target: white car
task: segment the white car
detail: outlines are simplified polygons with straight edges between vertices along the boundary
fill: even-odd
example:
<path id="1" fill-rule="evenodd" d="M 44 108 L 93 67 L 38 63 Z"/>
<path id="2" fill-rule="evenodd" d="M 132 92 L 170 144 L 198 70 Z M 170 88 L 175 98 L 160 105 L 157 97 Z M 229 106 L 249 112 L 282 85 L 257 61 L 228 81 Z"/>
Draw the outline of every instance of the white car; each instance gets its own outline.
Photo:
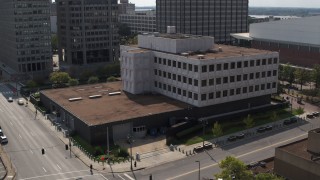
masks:
<path id="1" fill-rule="evenodd" d="M 3 134 L 2 129 L 0 129 L 0 136 L 4 135 Z"/>
<path id="2" fill-rule="evenodd" d="M 13 98 L 12 97 L 8 97 L 8 102 L 13 102 Z"/>
<path id="3" fill-rule="evenodd" d="M 1 135 L 3 136 L 0 136 L 0 139 L 1 143 L 8 143 L 7 137 L 5 135 Z"/>
<path id="4" fill-rule="evenodd" d="M 19 98 L 17 102 L 18 102 L 19 105 L 24 105 L 24 100 L 21 98 Z"/>

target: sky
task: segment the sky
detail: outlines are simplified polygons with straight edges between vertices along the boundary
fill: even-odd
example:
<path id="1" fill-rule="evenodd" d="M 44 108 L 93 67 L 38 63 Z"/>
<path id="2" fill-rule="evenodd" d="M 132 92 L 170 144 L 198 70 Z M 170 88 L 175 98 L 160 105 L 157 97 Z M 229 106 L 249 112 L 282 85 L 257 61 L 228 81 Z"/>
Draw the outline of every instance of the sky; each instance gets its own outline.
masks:
<path id="1" fill-rule="evenodd" d="M 320 8 L 320 0 L 249 0 L 249 6 L 252 7 L 297 7 L 316 8 Z M 137 6 L 155 6 L 155 0 L 129 0 L 129 2 L 137 4 L 135 5 Z"/>

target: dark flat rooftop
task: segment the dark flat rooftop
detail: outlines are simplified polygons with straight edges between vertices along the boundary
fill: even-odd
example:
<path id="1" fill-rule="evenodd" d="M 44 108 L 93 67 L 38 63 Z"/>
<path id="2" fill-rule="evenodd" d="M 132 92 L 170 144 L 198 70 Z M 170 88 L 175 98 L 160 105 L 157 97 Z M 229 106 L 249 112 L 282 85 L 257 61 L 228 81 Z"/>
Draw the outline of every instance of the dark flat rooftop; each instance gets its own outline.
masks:
<path id="1" fill-rule="evenodd" d="M 63 107 L 89 125 L 95 125 L 121 121 L 153 114 L 157 114 L 184 109 L 188 107 L 188 104 L 160 95 L 134 95 L 121 91 L 121 81 L 118 82 L 106 83 L 73 87 L 58 89 L 45 90 L 40 92 Z M 70 102 L 68 99 L 80 97 L 82 98 L 82 100 Z M 102 98 L 91 99 L 88 97 L 94 95 L 102 95 Z M 122 93 L 119 95 L 108 96 L 110 92 L 120 92 Z"/>

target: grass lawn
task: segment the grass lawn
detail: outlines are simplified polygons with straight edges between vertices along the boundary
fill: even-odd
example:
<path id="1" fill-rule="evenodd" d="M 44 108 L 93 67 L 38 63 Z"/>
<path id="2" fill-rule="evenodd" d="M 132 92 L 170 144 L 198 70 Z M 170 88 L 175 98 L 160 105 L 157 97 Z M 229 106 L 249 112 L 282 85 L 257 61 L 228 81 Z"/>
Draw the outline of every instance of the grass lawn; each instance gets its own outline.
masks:
<path id="1" fill-rule="evenodd" d="M 269 112 L 255 114 L 251 116 L 253 118 L 255 123 L 254 126 L 259 126 L 270 123 L 272 122 L 271 117 L 274 111 L 275 111 L 277 115 L 277 119 L 276 121 L 291 117 L 298 114 L 301 114 L 301 110 L 293 109 L 293 111 L 291 114 L 290 109 L 277 109 L 279 110 L 267 111 Z M 181 144 L 190 145 L 201 142 L 204 140 L 208 140 L 213 139 L 215 138 L 212 132 L 213 125 L 210 125 L 206 127 L 206 131 L 204 137 L 202 134 L 202 130 L 188 135 L 183 138 L 178 139 L 174 138 L 172 141 L 173 144 Z M 245 117 L 241 118 L 231 119 L 229 121 L 225 121 L 220 124 L 223 132 L 222 136 L 238 132 L 246 129 L 243 120 Z"/>

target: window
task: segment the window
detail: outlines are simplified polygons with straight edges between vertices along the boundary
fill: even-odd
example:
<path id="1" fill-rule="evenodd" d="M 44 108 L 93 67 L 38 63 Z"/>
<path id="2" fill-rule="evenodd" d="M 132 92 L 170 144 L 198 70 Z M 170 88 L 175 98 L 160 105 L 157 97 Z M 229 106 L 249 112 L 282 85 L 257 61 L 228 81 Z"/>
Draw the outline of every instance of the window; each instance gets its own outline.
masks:
<path id="1" fill-rule="evenodd" d="M 221 71 L 222 65 L 221 64 L 217 64 L 217 71 Z"/>
<path id="2" fill-rule="evenodd" d="M 242 68 L 242 62 L 240 61 L 241 62 L 237 62 L 237 68 Z"/>
<path id="3" fill-rule="evenodd" d="M 181 62 L 178 62 L 178 68 L 181 68 Z"/>
<path id="4" fill-rule="evenodd" d="M 176 61 L 173 60 L 173 67 L 176 67 Z"/>
<path id="5" fill-rule="evenodd" d="M 188 84 L 192 85 L 192 78 L 188 78 Z"/>
<path id="6" fill-rule="evenodd" d="M 273 76 L 277 76 L 277 70 L 273 70 Z"/>
<path id="7" fill-rule="evenodd" d="M 274 64 L 277 64 L 278 62 L 278 58 L 274 58 L 273 61 Z"/>
<path id="8" fill-rule="evenodd" d="M 181 82 L 181 75 L 176 76 L 178 77 L 178 81 Z"/>
<path id="9" fill-rule="evenodd" d="M 198 86 L 198 80 L 194 79 L 194 86 Z"/>
<path id="10" fill-rule="evenodd" d="M 212 72 L 214 71 L 214 65 L 209 65 L 209 71 Z"/>
<path id="11" fill-rule="evenodd" d="M 176 80 L 176 74 L 173 74 L 173 80 Z"/>
<path id="12" fill-rule="evenodd" d="M 154 57 L 154 63 L 157 63 L 157 57 Z"/>
<path id="13" fill-rule="evenodd" d="M 179 88 L 177 88 L 178 92 L 178 95 L 181 95 L 181 89 Z"/>
<path id="14" fill-rule="evenodd" d="M 203 74 L 205 72 L 207 72 L 207 66 L 205 65 L 202 66 L 202 70 Z"/>
<path id="15" fill-rule="evenodd" d="M 242 89 L 243 93 L 247 93 L 247 87 L 243 87 Z"/>
<path id="16" fill-rule="evenodd" d="M 268 65 L 272 64 L 272 58 L 269 58 L 268 61 Z"/>
<path id="17" fill-rule="evenodd" d="M 229 63 L 228 65 L 228 63 L 224 63 L 224 70 L 228 70 Z"/>
<path id="18" fill-rule="evenodd" d="M 191 71 L 192 71 L 192 64 L 188 64 L 188 70 Z"/>
<path id="19" fill-rule="evenodd" d="M 213 99 L 214 97 L 214 93 L 209 93 L 209 99 Z"/>
<path id="20" fill-rule="evenodd" d="M 233 96 L 234 94 L 234 89 L 230 89 L 230 96 Z"/>
<path id="21" fill-rule="evenodd" d="M 163 59 L 163 65 L 166 65 L 167 64 L 166 61 L 167 63 L 166 59 Z"/>
<path id="22" fill-rule="evenodd" d="M 160 78 L 162 75 L 162 71 L 160 70 L 158 71 Z"/>
<path id="23" fill-rule="evenodd" d="M 223 83 L 226 84 L 228 83 L 228 77 L 223 77 Z"/>
<path id="24" fill-rule="evenodd" d="M 250 60 L 250 67 L 254 67 L 255 61 L 254 60 Z"/>
<path id="25" fill-rule="evenodd" d="M 201 94 L 201 101 L 205 101 L 206 100 L 206 96 L 208 95 L 205 94 Z"/>
<path id="26" fill-rule="evenodd" d="M 265 84 L 261 84 L 261 90 L 265 90 Z"/>
<path id="27" fill-rule="evenodd" d="M 273 82 L 272 84 L 272 88 L 276 88 L 276 82 Z"/>
<path id="28" fill-rule="evenodd" d="M 167 85 L 165 84 L 163 84 L 163 89 L 166 90 L 167 88 L 166 89 Z"/>
<path id="29" fill-rule="evenodd" d="M 238 95 L 241 94 L 241 88 L 237 88 L 236 91 L 237 96 Z"/>
<path id="30" fill-rule="evenodd" d="M 194 72 L 198 72 L 198 65 L 194 65 Z"/>
<path id="31" fill-rule="evenodd" d="M 267 77 L 271 77 L 271 71 L 268 71 L 267 73 Z"/>
<path id="32" fill-rule="evenodd" d="M 250 80 L 253 79 L 254 79 L 254 73 L 250 73 Z"/>
<path id="33" fill-rule="evenodd" d="M 171 85 L 168 85 L 168 91 L 171 92 Z"/>
<path id="34" fill-rule="evenodd" d="M 249 86 L 249 92 L 253 92 L 253 86 Z"/>
<path id="35" fill-rule="evenodd" d="M 171 73 L 168 73 L 168 78 L 171 79 Z"/>
<path id="36" fill-rule="evenodd" d="M 244 82 L 245 81 L 248 80 L 248 74 L 244 74 L 243 77 Z"/>
<path id="37" fill-rule="evenodd" d="M 248 61 L 244 61 L 244 67 L 248 67 Z"/>
<path id="38" fill-rule="evenodd" d="M 266 59 L 263 59 L 262 61 L 262 65 L 266 65 Z"/>
<path id="39" fill-rule="evenodd" d="M 158 60 L 159 64 L 162 64 L 162 59 L 160 57 Z"/>
<path id="40" fill-rule="evenodd" d="M 236 82 L 235 81 L 235 76 L 230 76 L 230 83 Z"/>
<path id="41" fill-rule="evenodd" d="M 231 62 L 231 69 L 235 69 L 235 62 Z"/>
<path id="42" fill-rule="evenodd" d="M 194 100 L 198 100 L 198 94 L 194 93 L 193 98 Z"/>
<path id="43" fill-rule="evenodd" d="M 259 91 L 259 85 L 255 85 L 255 91 Z"/>
<path id="44" fill-rule="evenodd" d="M 183 83 L 187 83 L 187 77 L 183 76 Z"/>
<path id="45" fill-rule="evenodd" d="M 155 87 L 158 87 L 158 82 L 156 80 L 154 83 Z"/>
<path id="46" fill-rule="evenodd" d="M 183 90 L 182 93 L 183 96 L 186 97 L 186 90 Z"/>
<path id="47" fill-rule="evenodd" d="M 171 88 L 173 89 L 173 93 L 176 93 L 176 87 Z"/>
<path id="48" fill-rule="evenodd" d="M 158 84 L 160 89 L 162 89 L 162 83 L 158 82 L 160 83 Z"/>
<path id="49" fill-rule="evenodd" d="M 256 61 L 256 66 L 260 66 L 261 60 L 259 59 L 257 60 Z"/>
<path id="50" fill-rule="evenodd" d="M 168 61 L 168 66 L 171 66 L 171 62 L 173 61 L 169 60 Z"/>
<path id="51" fill-rule="evenodd" d="M 192 99 L 192 92 L 188 92 L 188 98 Z"/>
<path id="52" fill-rule="evenodd" d="M 156 72 L 158 72 L 155 68 L 154 70 L 154 75 L 158 76 L 157 75 L 158 73 Z"/>
<path id="53" fill-rule="evenodd" d="M 241 81 L 241 75 L 237 75 L 237 82 Z"/>
<path id="54" fill-rule="evenodd" d="M 270 89 L 271 88 L 271 84 L 269 83 L 267 83 L 267 89 Z"/>
<path id="55" fill-rule="evenodd" d="M 221 91 L 217 91 L 219 92 L 216 92 L 216 98 L 220 98 L 221 96 Z"/>
<path id="56" fill-rule="evenodd" d="M 166 74 L 167 75 L 165 71 L 163 71 L 163 77 L 166 78 Z"/>
<path id="57" fill-rule="evenodd" d="M 207 86 L 207 80 L 202 80 L 201 83 L 202 88 L 203 87 Z"/>
<path id="58" fill-rule="evenodd" d="M 216 84 L 219 84 L 217 85 L 221 84 L 221 78 L 217 78 L 216 80 Z"/>
<path id="59" fill-rule="evenodd" d="M 187 64 L 185 63 L 183 63 L 183 69 L 186 70 L 187 68 Z"/>
<path id="60" fill-rule="evenodd" d="M 265 79 L 266 74 L 267 73 L 263 71 L 261 74 L 263 75 L 261 75 L 263 79 L 264 77 Z"/>
<path id="61" fill-rule="evenodd" d="M 213 86 L 214 84 L 214 79 L 209 79 L 209 86 Z"/>
<path id="62" fill-rule="evenodd" d="M 260 78 L 260 72 L 256 72 L 256 79 Z"/>
<path id="63" fill-rule="evenodd" d="M 223 97 L 227 97 L 228 95 L 228 90 L 224 90 L 223 93 Z"/>

